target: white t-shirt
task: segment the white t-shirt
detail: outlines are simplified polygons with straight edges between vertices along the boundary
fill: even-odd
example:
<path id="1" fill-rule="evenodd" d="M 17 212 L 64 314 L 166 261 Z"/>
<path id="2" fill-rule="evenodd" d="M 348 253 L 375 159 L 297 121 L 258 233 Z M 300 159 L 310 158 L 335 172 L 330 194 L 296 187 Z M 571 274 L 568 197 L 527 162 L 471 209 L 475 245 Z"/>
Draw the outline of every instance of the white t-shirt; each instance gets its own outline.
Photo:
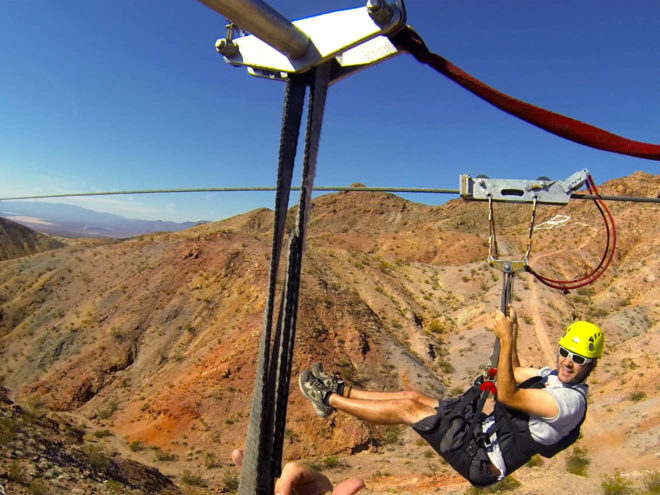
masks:
<path id="1" fill-rule="evenodd" d="M 578 425 L 586 410 L 586 396 L 588 389 L 587 385 L 581 384 L 568 386 L 562 383 L 550 367 L 544 367 L 539 372 L 539 376 L 545 377 L 545 390 L 553 396 L 559 408 L 558 415 L 554 418 L 544 418 L 532 415 L 529 416 L 529 427 L 532 438 L 543 445 L 552 445 L 567 435 Z M 486 449 L 490 460 L 501 472 L 498 481 L 506 477 L 506 467 L 494 429 L 495 421 L 494 415 L 490 415 L 482 425 L 482 431 L 489 436 L 490 444 Z"/>

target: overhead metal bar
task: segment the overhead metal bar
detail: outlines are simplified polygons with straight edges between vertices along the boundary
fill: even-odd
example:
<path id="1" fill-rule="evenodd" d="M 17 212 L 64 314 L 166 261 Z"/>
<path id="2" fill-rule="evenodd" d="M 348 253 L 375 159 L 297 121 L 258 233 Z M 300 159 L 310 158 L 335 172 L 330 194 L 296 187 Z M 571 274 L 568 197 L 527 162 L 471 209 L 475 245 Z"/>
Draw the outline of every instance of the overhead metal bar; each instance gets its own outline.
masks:
<path id="1" fill-rule="evenodd" d="M 292 73 L 302 73 L 333 59 L 336 61 L 330 76 L 331 84 L 361 69 L 387 59 L 400 53 L 386 35 L 391 35 L 405 27 L 406 12 L 403 0 L 368 0 L 366 7 L 343 10 L 296 20 L 292 22 L 261 0 L 199 0 L 227 18 L 250 33 L 234 38 L 236 31 L 233 25 L 228 26 L 227 36 L 216 41 L 216 50 L 232 65 L 247 67 L 249 73 L 256 76 L 282 80 Z"/>
<path id="2" fill-rule="evenodd" d="M 544 204 L 566 204 L 570 201 L 573 192 L 581 188 L 586 182 L 589 173 L 587 169 L 582 169 L 565 180 L 552 180 L 545 178 L 534 180 L 500 179 L 491 179 L 487 177 L 478 177 L 474 178 L 466 174 L 462 174 L 460 182 L 461 188 L 461 197 L 465 199 L 474 200 Z"/>
<path id="3" fill-rule="evenodd" d="M 261 0 L 198 0 L 212 9 L 230 19 L 242 28 L 252 33 L 258 38 L 289 58 L 297 59 L 305 55 L 311 44 L 310 38 L 302 31 L 276 10 Z"/>

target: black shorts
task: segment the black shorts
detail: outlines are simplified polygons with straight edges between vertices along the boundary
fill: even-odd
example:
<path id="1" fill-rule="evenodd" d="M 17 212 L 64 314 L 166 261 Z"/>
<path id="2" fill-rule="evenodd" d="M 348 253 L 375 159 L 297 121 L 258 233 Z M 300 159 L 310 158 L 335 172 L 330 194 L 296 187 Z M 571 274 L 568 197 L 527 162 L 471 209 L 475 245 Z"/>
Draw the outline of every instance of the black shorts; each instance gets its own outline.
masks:
<path id="1" fill-rule="evenodd" d="M 484 487 L 492 484 L 497 481 L 500 471 L 493 465 L 488 457 L 483 440 L 468 432 L 472 417 L 474 408 L 470 409 L 470 404 L 466 405 L 459 399 L 441 400 L 436 414 L 425 418 L 414 424 L 412 428 L 441 456 L 460 474 L 476 487 Z M 482 421 L 477 422 L 479 429 Z"/>

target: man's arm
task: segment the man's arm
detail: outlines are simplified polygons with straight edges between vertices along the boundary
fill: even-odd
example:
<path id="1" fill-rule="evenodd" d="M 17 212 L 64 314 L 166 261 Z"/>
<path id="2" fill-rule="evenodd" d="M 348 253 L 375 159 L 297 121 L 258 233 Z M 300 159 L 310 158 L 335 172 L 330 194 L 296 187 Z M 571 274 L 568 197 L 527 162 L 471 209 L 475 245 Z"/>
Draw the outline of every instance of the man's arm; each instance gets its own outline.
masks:
<path id="1" fill-rule="evenodd" d="M 527 367 L 522 367 L 519 359 L 517 347 L 518 329 L 518 324 L 517 315 L 514 308 L 510 305 L 508 307 L 508 316 L 512 325 L 512 349 L 511 360 L 516 384 L 520 384 L 528 379 L 538 375 L 539 369 Z"/>
<path id="2" fill-rule="evenodd" d="M 499 309 L 496 314 L 494 331 L 499 339 L 501 346 L 498 364 L 497 400 L 503 405 L 529 414 L 546 418 L 555 418 L 559 412 L 559 406 L 554 398 L 544 390 L 536 389 L 518 389 L 513 363 L 514 341 L 513 323 L 511 318 L 507 318 Z M 525 370 L 523 367 L 518 370 Z"/>

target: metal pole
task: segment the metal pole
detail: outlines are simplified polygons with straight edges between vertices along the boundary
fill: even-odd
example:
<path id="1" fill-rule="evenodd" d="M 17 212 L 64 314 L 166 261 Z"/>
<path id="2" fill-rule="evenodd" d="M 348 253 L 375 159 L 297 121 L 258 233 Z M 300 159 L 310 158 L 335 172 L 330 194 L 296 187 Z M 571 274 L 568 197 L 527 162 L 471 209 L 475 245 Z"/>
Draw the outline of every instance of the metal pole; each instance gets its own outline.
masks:
<path id="1" fill-rule="evenodd" d="M 301 57 L 306 53 L 311 42 L 309 37 L 278 12 L 261 0 L 198 0 L 212 9 L 233 21 L 238 25 L 291 59 L 296 59 Z"/>

